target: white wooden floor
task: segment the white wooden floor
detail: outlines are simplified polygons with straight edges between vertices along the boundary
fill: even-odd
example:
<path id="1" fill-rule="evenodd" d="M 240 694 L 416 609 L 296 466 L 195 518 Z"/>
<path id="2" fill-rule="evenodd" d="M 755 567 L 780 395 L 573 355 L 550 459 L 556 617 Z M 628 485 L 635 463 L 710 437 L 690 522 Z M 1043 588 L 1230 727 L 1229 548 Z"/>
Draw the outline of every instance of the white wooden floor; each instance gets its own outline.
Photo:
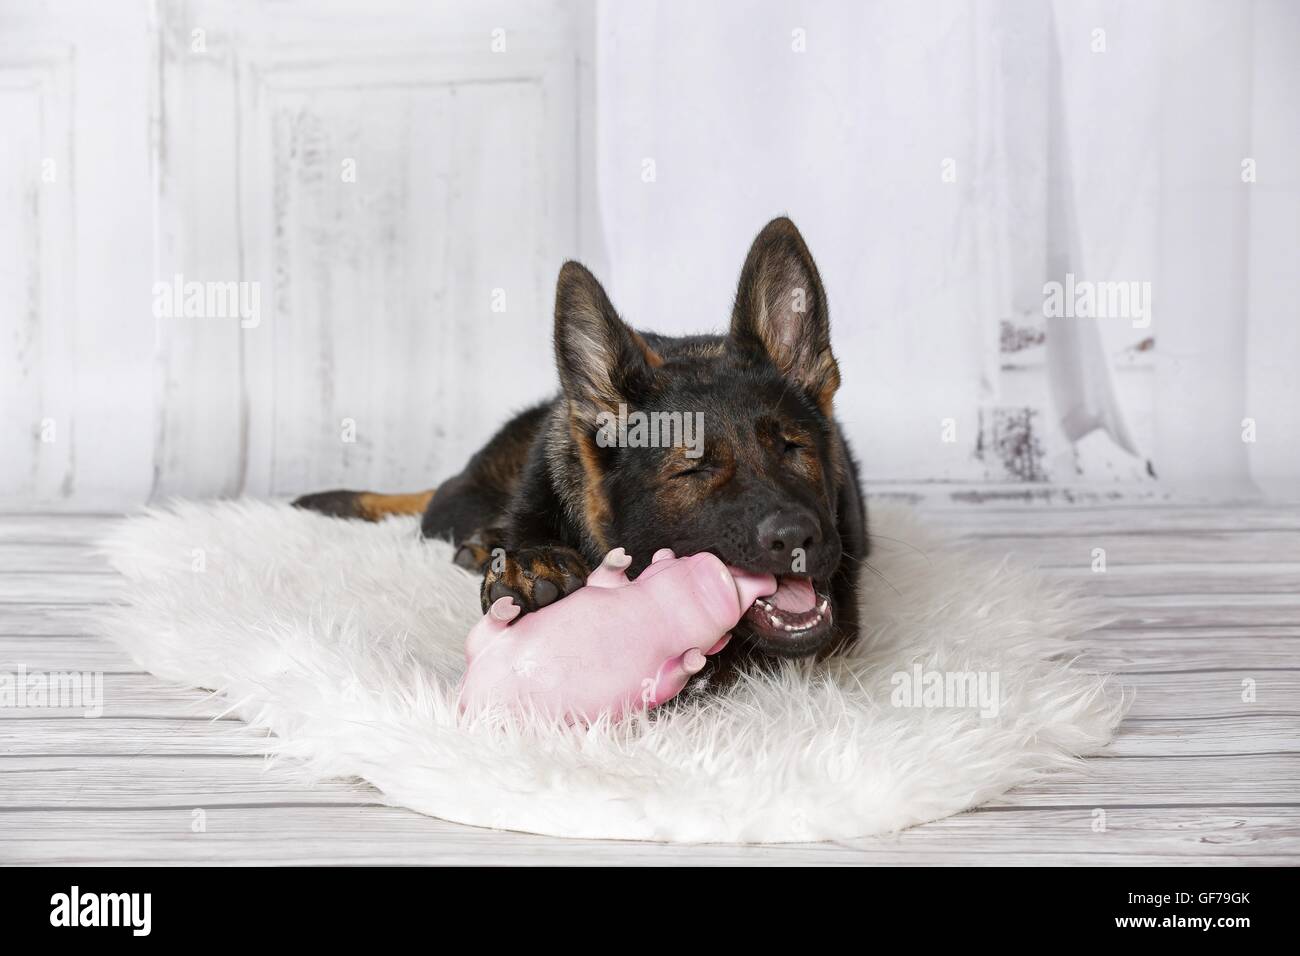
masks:
<path id="1" fill-rule="evenodd" d="M 1293 506 L 956 502 L 943 492 L 920 504 L 934 521 L 1074 579 L 1104 598 L 1117 620 L 1079 641 L 1086 663 L 1120 672 L 1138 696 L 1114 744 L 1085 768 L 1015 792 L 984 808 L 888 837 L 823 844 L 773 847 L 683 846 L 564 840 L 462 827 L 386 806 L 372 787 L 346 781 L 305 789 L 252 753 L 204 694 L 161 684 L 100 637 L 85 619 L 108 595 L 113 575 L 89 549 L 112 515 L 0 514 L 0 671 L 104 671 L 105 715 L 95 720 L 64 712 L 0 707 L 0 863 L 266 862 L 286 863 L 993 863 L 1300 863 L 1300 509 Z M 1106 548 L 1107 573 L 1092 573 L 1092 550 Z M 1254 700 L 1244 699 L 1244 682 L 1253 682 Z"/>

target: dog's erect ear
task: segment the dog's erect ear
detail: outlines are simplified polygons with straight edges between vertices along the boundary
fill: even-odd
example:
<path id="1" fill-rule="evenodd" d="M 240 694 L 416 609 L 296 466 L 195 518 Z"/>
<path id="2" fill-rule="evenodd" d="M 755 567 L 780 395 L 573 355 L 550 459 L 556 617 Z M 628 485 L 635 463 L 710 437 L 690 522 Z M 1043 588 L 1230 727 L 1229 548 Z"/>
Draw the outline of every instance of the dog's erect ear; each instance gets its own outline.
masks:
<path id="1" fill-rule="evenodd" d="M 635 404 L 644 397 L 652 382 L 653 369 L 663 361 L 643 338 L 619 318 L 599 281 L 581 264 L 570 260 L 561 268 L 557 285 L 554 339 L 557 367 L 563 389 L 575 412 L 591 422 L 600 411 L 617 412 L 619 403 Z"/>
<path id="2" fill-rule="evenodd" d="M 730 337 L 745 351 L 765 353 L 783 375 L 800 385 L 828 415 L 840 379 L 837 364 L 831 349 L 827 303 L 816 265 L 797 227 L 786 217 L 773 219 L 754 240 L 742 270 L 731 323 Z"/>

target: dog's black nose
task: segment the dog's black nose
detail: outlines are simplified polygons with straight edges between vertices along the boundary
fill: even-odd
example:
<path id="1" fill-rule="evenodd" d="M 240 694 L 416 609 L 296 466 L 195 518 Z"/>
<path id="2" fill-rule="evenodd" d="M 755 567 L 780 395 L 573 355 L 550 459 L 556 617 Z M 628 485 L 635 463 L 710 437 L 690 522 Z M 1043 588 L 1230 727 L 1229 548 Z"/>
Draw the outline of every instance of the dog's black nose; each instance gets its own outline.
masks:
<path id="1" fill-rule="evenodd" d="M 813 515 L 801 510 L 782 510 L 770 514 L 759 523 L 757 530 L 759 547 L 769 558 L 781 565 L 787 565 L 801 557 L 809 559 L 813 550 L 821 541 L 821 532 L 819 524 Z M 794 553 L 801 549 L 802 555 Z"/>

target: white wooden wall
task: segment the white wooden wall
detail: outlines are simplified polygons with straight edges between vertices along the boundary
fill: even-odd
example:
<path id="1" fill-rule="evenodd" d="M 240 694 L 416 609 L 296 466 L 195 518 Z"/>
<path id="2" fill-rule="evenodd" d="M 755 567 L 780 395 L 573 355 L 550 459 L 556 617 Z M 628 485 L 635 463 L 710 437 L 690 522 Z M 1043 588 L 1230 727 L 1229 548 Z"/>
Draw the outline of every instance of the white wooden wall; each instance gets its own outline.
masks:
<path id="1" fill-rule="evenodd" d="M 593 179 L 583 161 L 591 10 L 582 2 L 269 2 L 265 0 L 59 0 L 42 7 L 6 0 L 0 8 L 0 373 L 0 501 L 6 506 L 112 506 L 173 495 L 292 494 L 336 485 L 420 489 L 455 471 L 510 410 L 539 399 L 550 389 L 550 314 L 557 267 L 589 242 L 590 201 L 578 186 Z M 257 283 L 261 321 L 154 315 L 153 285 L 179 274 L 187 281 Z"/>
<path id="2" fill-rule="evenodd" d="M 1134 8 L 1112 1 L 898 4 L 577 0 L 0 0 L 0 508 L 110 508 L 173 496 L 290 495 L 337 486 L 419 490 L 452 475 L 511 411 L 546 396 L 556 384 L 549 342 L 554 276 L 566 257 L 588 260 L 633 323 L 669 333 L 722 328 L 748 241 L 771 215 L 791 213 L 809 239 L 828 286 L 844 383 L 837 405 L 873 481 L 1014 482 L 1024 477 L 982 450 L 998 412 L 1049 409 L 1043 345 L 1007 349 L 1000 330 L 1041 331 L 1041 286 L 1054 217 L 1043 201 L 1049 183 L 1068 183 L 1079 222 L 1078 259 L 1101 278 L 1154 278 L 1159 309 L 1150 331 L 1107 324 L 1103 343 L 1139 454 L 1131 457 L 1098 431 L 1076 444 L 1042 428 L 1047 480 L 1150 490 L 1149 459 L 1164 485 L 1214 479 L 1234 492 L 1251 481 L 1282 496 L 1300 495 L 1300 325 L 1296 302 L 1300 176 L 1296 171 L 1300 11 L 1290 0 L 1253 0 L 1241 15 L 1209 0 Z M 180 275 L 187 281 L 257 284 L 261 321 L 154 315 L 153 284 Z M 1067 81 L 1054 99 L 1044 87 L 1053 55 Z M 1243 155 L 1259 160 L 1260 181 L 1246 187 L 1238 173 Z M 1048 148 L 1050 118 L 1060 121 L 1069 153 Z M 1104 56 L 1090 48 L 1098 24 L 1110 30 Z M 1258 420 L 1259 441 L 1243 443 L 1241 421 Z M 955 181 L 939 176 L 946 157 L 957 163 Z"/>
<path id="3" fill-rule="evenodd" d="M 9 2 L 0 7 L 0 322 L 0 498 L 17 504 L 146 495 L 151 481 L 154 398 L 150 386 L 153 333 L 148 294 L 153 278 L 151 165 L 149 5 L 141 0 L 110 5 L 83 1 L 42 5 Z"/>
<path id="4" fill-rule="evenodd" d="M 787 211 L 807 237 L 826 285 L 843 384 L 835 402 L 871 481 L 1020 482 L 1090 485 L 1106 494 L 1251 493 L 1253 487 L 1300 498 L 1300 269 L 1300 169 L 1293 160 L 1300 134 L 1300 8 L 1293 0 L 1159 0 L 1137 4 L 1114 0 L 928 0 L 916 3 L 756 0 L 692 5 L 679 0 L 609 1 L 601 7 L 598 58 L 602 192 L 614 303 L 639 321 L 676 333 L 724 324 L 745 245 L 766 218 Z M 1095 321 L 1097 347 L 1073 351 L 1109 373 L 1136 455 L 1100 429 L 1078 438 L 1061 427 L 1056 397 L 1042 287 L 1069 271 L 1100 280 L 1150 280 L 1153 304 L 1146 328 L 1125 319 Z M 1082 323 L 1054 320 L 1058 346 Z M 1258 162 L 1257 182 L 1241 179 L 1246 156 Z M 1245 419 L 1257 422 L 1257 441 L 1243 441 Z M 1073 390 L 1093 401 L 1100 387 Z"/>

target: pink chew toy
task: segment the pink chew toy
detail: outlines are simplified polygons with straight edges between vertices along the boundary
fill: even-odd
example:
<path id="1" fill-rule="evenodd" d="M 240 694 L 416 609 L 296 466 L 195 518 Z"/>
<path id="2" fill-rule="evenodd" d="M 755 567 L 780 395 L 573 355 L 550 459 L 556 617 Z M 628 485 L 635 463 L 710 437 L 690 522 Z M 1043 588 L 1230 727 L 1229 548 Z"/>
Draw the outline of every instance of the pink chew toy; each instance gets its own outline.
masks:
<path id="1" fill-rule="evenodd" d="M 468 636 L 466 649 L 469 666 L 460 686 L 460 708 L 473 713 L 496 704 L 589 724 L 604 712 L 617 720 L 630 710 L 652 707 L 671 699 L 730 638 L 730 632 L 756 599 L 776 592 L 777 582 L 771 574 L 753 574 L 729 567 L 708 552 L 677 559 L 669 549 L 661 549 L 634 582 L 625 575 L 632 558 L 620 548 L 609 552 L 582 589 L 512 624 L 520 609 L 509 596 L 497 600 Z"/>

